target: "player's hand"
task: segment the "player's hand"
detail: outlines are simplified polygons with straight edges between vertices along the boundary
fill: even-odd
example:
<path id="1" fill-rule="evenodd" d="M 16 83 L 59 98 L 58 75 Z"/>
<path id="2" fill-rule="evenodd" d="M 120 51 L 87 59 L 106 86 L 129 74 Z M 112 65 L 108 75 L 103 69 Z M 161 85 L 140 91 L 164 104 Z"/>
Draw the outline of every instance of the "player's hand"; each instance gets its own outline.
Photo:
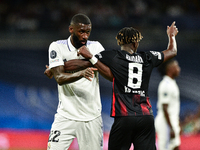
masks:
<path id="1" fill-rule="evenodd" d="M 45 69 L 44 73 L 49 79 L 53 78 L 53 74 L 52 74 L 51 70 L 50 70 L 48 65 L 46 65 L 46 71 Z"/>
<path id="2" fill-rule="evenodd" d="M 82 76 L 89 80 L 89 81 L 93 81 L 90 79 L 94 77 L 94 71 L 99 70 L 97 68 L 89 67 L 90 68 L 85 68 L 87 69 L 82 70 Z"/>
<path id="3" fill-rule="evenodd" d="M 79 48 L 77 52 L 77 56 L 81 55 L 87 59 L 91 59 L 93 55 L 91 54 L 89 50 L 86 46 L 83 46 Z"/>
<path id="4" fill-rule="evenodd" d="M 175 24 L 175 20 L 171 25 L 170 28 L 168 25 L 167 28 L 167 35 L 175 35 L 175 37 L 178 33 L 178 29 Z"/>

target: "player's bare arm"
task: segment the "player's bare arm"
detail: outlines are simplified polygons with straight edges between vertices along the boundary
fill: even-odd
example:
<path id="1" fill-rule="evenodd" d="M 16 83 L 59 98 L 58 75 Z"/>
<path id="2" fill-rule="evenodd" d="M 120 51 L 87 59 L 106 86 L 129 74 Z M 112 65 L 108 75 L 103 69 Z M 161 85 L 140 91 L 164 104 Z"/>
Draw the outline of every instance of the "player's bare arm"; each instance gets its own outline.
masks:
<path id="1" fill-rule="evenodd" d="M 104 64 L 98 60 L 97 61 L 94 65 L 98 70 L 101 75 L 106 79 L 112 82 L 113 80 L 113 75 L 109 67 Z M 87 47 L 86 46 L 82 46 L 81 49 L 80 47 L 77 53 L 78 56 L 81 55 L 87 59 L 89 59 L 89 60 L 93 57 L 94 57 L 89 51 Z"/>
<path id="2" fill-rule="evenodd" d="M 170 128 L 170 136 L 171 140 L 173 138 L 175 138 L 175 134 L 170 120 L 168 110 L 168 104 L 163 104 L 163 109 L 165 118 Z"/>
<path id="3" fill-rule="evenodd" d="M 164 55 L 164 62 L 176 56 L 177 54 L 177 45 L 175 37 L 178 33 L 178 29 L 175 25 L 175 21 L 171 24 L 170 28 L 169 26 L 167 26 L 167 30 L 168 40 L 169 38 L 168 46 L 167 50 L 165 50 L 163 51 Z"/>
<path id="4" fill-rule="evenodd" d="M 94 77 L 94 73 L 93 71 L 98 69 L 94 68 L 89 68 L 73 73 L 65 73 L 64 66 L 57 66 L 59 67 L 55 67 L 51 69 L 51 71 L 56 81 L 59 85 L 68 84 L 76 81 L 82 78 L 83 77 L 84 77 L 90 81 L 92 80 L 90 79 Z"/>
<path id="5" fill-rule="evenodd" d="M 100 61 L 98 60 L 96 64 L 93 65 L 98 69 L 98 72 L 106 79 L 112 82 L 113 80 L 113 75 L 109 67 L 104 64 Z"/>
<path id="6" fill-rule="evenodd" d="M 85 69 L 89 67 L 90 67 L 94 66 L 87 60 L 78 59 L 74 59 L 72 60 L 66 61 L 64 64 L 65 71 L 76 71 Z"/>
<path id="7" fill-rule="evenodd" d="M 87 60 L 75 59 L 67 61 L 64 63 L 64 68 L 66 72 L 71 71 L 77 71 L 85 69 L 89 67 L 90 67 L 94 66 Z M 46 65 L 46 71 L 45 69 L 44 73 L 49 79 L 53 78 L 53 74 L 52 74 L 51 70 L 50 70 L 48 65 Z"/>

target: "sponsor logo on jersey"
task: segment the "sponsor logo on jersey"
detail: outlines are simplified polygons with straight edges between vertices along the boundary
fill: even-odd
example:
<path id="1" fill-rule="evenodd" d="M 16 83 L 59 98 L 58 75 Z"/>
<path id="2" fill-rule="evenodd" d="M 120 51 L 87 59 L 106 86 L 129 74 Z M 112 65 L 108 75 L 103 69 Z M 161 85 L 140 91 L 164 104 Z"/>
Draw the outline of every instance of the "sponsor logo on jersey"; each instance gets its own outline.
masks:
<path id="1" fill-rule="evenodd" d="M 50 52 L 50 56 L 52 59 L 56 58 L 57 54 L 55 50 L 53 50 Z"/>
<path id="2" fill-rule="evenodd" d="M 59 59 L 54 59 L 56 60 L 50 60 L 50 63 L 59 62 Z"/>
<path id="3" fill-rule="evenodd" d="M 138 55 L 136 56 L 131 56 L 127 54 L 126 55 L 126 59 L 130 61 L 132 61 L 138 63 L 143 63 L 143 61 L 142 57 Z"/>
<path id="4" fill-rule="evenodd" d="M 154 56 L 158 56 L 158 59 L 162 60 L 161 59 L 161 53 L 159 52 L 154 51 L 150 51 Z"/>

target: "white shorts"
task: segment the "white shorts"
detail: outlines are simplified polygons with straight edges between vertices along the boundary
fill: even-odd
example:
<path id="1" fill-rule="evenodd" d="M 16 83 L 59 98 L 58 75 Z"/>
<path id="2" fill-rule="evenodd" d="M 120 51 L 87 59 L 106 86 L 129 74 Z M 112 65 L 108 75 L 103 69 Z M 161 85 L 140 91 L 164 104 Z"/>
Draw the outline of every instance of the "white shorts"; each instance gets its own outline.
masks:
<path id="1" fill-rule="evenodd" d="M 89 121 L 77 121 L 68 119 L 56 113 L 54 121 L 52 125 L 48 143 L 48 150 L 67 150 L 70 146 L 74 138 L 77 138 L 78 143 L 79 147 L 79 150 L 102 150 L 103 148 L 103 129 L 102 120 L 101 116 L 96 118 L 96 119 Z"/>
<path id="2" fill-rule="evenodd" d="M 180 139 L 180 128 L 178 119 L 177 121 L 172 121 L 172 126 L 175 133 L 175 138 L 171 139 L 170 138 L 170 129 L 168 125 L 167 124 L 165 117 L 161 116 L 157 116 L 155 119 L 155 127 L 157 135 L 158 141 L 158 149 L 161 150 L 169 150 L 173 149 L 178 146 L 179 146 L 181 142 Z"/>

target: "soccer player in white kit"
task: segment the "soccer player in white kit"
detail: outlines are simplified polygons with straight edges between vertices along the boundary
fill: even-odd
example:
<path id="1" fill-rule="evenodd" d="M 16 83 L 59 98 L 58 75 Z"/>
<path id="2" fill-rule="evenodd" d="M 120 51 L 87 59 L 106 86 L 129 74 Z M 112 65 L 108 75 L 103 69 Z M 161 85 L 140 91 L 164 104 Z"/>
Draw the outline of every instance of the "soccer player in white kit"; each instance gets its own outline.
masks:
<path id="1" fill-rule="evenodd" d="M 91 30 L 91 22 L 89 18 L 85 15 L 81 14 L 76 14 L 72 19 L 69 27 L 69 31 L 71 35 L 68 39 L 64 40 L 60 40 L 52 42 L 49 47 L 49 68 L 45 72 L 46 75 L 51 74 L 51 72 L 58 84 L 58 92 L 59 102 L 56 114 L 52 125 L 48 143 L 48 150 L 67 150 L 75 137 L 77 139 L 80 150 L 101 150 L 103 147 L 103 133 L 102 128 L 103 125 L 101 115 L 102 106 L 101 105 L 99 83 L 98 72 L 94 70 L 94 74 L 89 74 L 92 72 L 91 68 L 86 68 L 93 65 L 88 61 L 84 61 L 84 58 L 80 56 L 77 56 L 77 49 L 83 45 L 86 45 L 90 50 L 91 54 L 96 54 L 104 50 L 103 46 L 99 42 L 95 41 L 90 41 L 88 40 Z M 77 69 L 81 69 L 81 71 L 69 72 L 66 73 L 66 65 L 68 63 L 68 68 L 75 66 Z M 75 62 L 79 63 L 72 63 L 74 59 L 80 59 Z"/>
<path id="2" fill-rule="evenodd" d="M 158 90 L 157 115 L 155 119 L 155 126 L 157 134 L 158 140 L 158 146 L 159 150 L 179 150 L 180 142 L 180 127 L 179 122 L 180 102 L 180 97 L 179 88 L 175 80 L 175 79 L 178 75 L 179 77 L 180 69 L 178 62 L 174 59 L 172 59 L 162 64 L 158 69 L 162 76 L 163 76 L 163 80 L 159 83 Z"/>

